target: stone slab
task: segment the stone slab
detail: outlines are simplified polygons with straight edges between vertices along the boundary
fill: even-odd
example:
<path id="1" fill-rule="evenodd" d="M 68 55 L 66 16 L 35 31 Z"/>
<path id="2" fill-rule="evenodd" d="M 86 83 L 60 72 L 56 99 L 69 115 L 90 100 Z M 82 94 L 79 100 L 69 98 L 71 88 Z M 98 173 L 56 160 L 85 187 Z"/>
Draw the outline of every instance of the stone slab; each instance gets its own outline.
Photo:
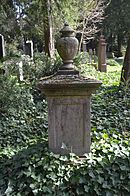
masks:
<path id="1" fill-rule="evenodd" d="M 90 140 L 91 142 L 90 133 L 90 98 L 88 97 L 84 97 L 80 96 L 82 97 L 64 97 L 54 98 L 50 97 L 47 99 L 48 103 L 48 114 L 49 136 L 49 148 L 55 153 L 62 154 L 66 154 L 72 152 L 80 156 L 81 156 L 86 153 L 90 152 Z"/>

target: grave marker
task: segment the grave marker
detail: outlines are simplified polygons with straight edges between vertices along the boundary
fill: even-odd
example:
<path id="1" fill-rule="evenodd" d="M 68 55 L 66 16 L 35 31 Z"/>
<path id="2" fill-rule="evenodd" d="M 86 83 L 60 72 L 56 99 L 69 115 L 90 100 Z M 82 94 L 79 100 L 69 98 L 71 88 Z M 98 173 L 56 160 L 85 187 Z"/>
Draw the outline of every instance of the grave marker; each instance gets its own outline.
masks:
<path id="1" fill-rule="evenodd" d="M 82 157 L 85 153 L 89 153 L 90 151 L 91 138 L 90 133 L 91 129 L 90 122 L 90 100 L 91 94 L 95 92 L 95 91 L 101 84 L 101 82 L 94 79 L 85 78 L 80 75 L 78 71 L 74 69 L 73 59 L 77 53 L 78 49 L 78 40 L 74 36 L 74 31 L 70 28 L 68 24 L 65 24 L 63 28 L 60 32 L 62 33 L 61 37 L 57 43 L 57 50 L 63 61 L 63 63 L 58 72 L 52 77 L 42 78 L 39 83 L 39 87 L 44 94 L 46 95 L 48 104 L 48 126 L 49 144 L 49 148 L 52 152 L 60 154 L 76 153 L 77 155 Z"/>
<path id="2" fill-rule="evenodd" d="M 98 51 L 98 70 L 101 72 L 107 72 L 106 57 L 106 43 L 103 35 L 100 36 Z"/>
<path id="3" fill-rule="evenodd" d="M 18 69 L 18 79 L 19 81 L 23 81 L 23 62 L 21 61 L 17 63 Z"/>
<path id="4" fill-rule="evenodd" d="M 4 40 L 4 36 L 0 34 L 0 58 L 1 60 L 4 56 L 5 58 L 5 47 Z"/>
<path id="5" fill-rule="evenodd" d="M 25 54 L 30 56 L 31 59 L 33 59 L 33 42 L 31 40 L 27 40 L 29 41 L 26 41 L 25 46 Z"/>

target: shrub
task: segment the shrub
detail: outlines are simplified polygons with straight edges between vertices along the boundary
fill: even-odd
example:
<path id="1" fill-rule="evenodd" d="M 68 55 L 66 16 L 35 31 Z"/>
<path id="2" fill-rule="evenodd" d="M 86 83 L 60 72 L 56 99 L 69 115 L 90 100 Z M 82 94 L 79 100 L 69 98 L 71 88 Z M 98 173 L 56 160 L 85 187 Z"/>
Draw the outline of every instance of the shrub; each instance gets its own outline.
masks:
<path id="1" fill-rule="evenodd" d="M 52 75 L 53 74 L 58 70 L 61 65 L 61 60 L 58 54 L 57 53 L 53 59 L 50 58 L 46 55 L 42 53 L 35 53 L 34 58 L 34 64 L 31 70 L 29 67 L 30 73 L 31 74 L 33 74 L 33 78 L 34 77 L 38 79 L 44 76 Z"/>
<path id="2" fill-rule="evenodd" d="M 41 137 L 44 133 L 43 129 L 46 128 L 46 121 L 47 115 L 45 111 L 46 111 L 46 102 L 44 101 L 35 99 L 35 103 L 32 93 L 33 95 L 34 89 L 31 83 L 27 82 L 18 83 L 20 82 L 18 82 L 16 77 L 8 76 L 9 77 L 3 76 L 1 76 L 0 79 L 1 84 L 0 89 L 0 146 L 2 147 L 10 145 L 16 145 L 21 143 L 25 143 L 31 138 Z"/>

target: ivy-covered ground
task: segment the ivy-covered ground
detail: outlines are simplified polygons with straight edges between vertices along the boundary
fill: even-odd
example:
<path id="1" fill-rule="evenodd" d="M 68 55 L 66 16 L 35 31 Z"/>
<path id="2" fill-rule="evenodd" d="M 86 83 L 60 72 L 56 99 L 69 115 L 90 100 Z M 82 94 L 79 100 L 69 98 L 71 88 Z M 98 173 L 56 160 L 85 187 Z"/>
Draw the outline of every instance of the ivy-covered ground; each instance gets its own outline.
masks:
<path id="1" fill-rule="evenodd" d="M 130 196 L 130 91 L 128 87 L 119 87 L 119 83 L 121 71 L 121 65 L 116 64 L 115 66 L 108 66 L 108 73 L 99 73 L 92 66 L 84 65 L 80 66 L 81 73 L 87 76 L 93 76 L 98 79 L 102 80 L 103 84 L 97 92 L 92 98 L 92 109 L 91 113 L 92 131 L 92 138 L 91 153 L 85 155 L 87 158 L 81 159 L 72 153 L 67 156 L 56 155 L 48 150 L 47 121 L 47 105 L 44 98 L 36 87 L 36 81 L 33 77 L 40 72 L 36 71 L 30 81 L 27 76 L 23 83 L 19 83 L 14 73 L 9 76 L 0 76 L 0 81 L 1 85 L 0 90 L 0 196 L 75 196 L 79 195 L 84 196 Z"/>

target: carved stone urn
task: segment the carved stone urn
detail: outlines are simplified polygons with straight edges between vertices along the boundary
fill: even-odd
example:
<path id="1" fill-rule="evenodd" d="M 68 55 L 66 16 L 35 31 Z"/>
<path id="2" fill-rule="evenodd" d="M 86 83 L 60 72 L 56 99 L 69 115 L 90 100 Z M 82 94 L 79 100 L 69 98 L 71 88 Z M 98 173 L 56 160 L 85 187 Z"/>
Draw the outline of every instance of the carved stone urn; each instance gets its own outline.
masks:
<path id="1" fill-rule="evenodd" d="M 78 51 L 78 47 L 79 43 L 77 39 L 75 38 L 74 31 L 66 22 L 64 26 L 61 30 L 60 33 L 61 33 L 61 37 L 57 42 L 56 47 L 59 54 L 63 61 L 63 64 L 60 69 L 59 74 L 73 73 L 77 73 L 75 72 L 74 71 L 73 58 L 74 58 Z"/>
<path id="2" fill-rule="evenodd" d="M 91 138 L 90 133 L 91 129 L 90 114 L 90 100 L 91 94 L 95 92 L 97 88 L 101 85 L 101 82 L 95 79 L 86 78 L 80 75 L 78 71 L 75 71 L 73 63 L 73 59 L 77 52 L 78 48 L 78 40 L 74 36 L 74 32 L 66 23 L 61 31 L 61 37 L 57 43 L 57 49 L 60 55 L 63 60 L 63 64 L 56 74 L 47 78 L 42 78 L 39 82 L 39 88 L 46 96 L 48 104 L 48 131 L 49 149 L 53 152 L 59 154 L 67 154 L 72 152 L 79 156 L 83 156 L 86 153 L 90 153 Z"/>

